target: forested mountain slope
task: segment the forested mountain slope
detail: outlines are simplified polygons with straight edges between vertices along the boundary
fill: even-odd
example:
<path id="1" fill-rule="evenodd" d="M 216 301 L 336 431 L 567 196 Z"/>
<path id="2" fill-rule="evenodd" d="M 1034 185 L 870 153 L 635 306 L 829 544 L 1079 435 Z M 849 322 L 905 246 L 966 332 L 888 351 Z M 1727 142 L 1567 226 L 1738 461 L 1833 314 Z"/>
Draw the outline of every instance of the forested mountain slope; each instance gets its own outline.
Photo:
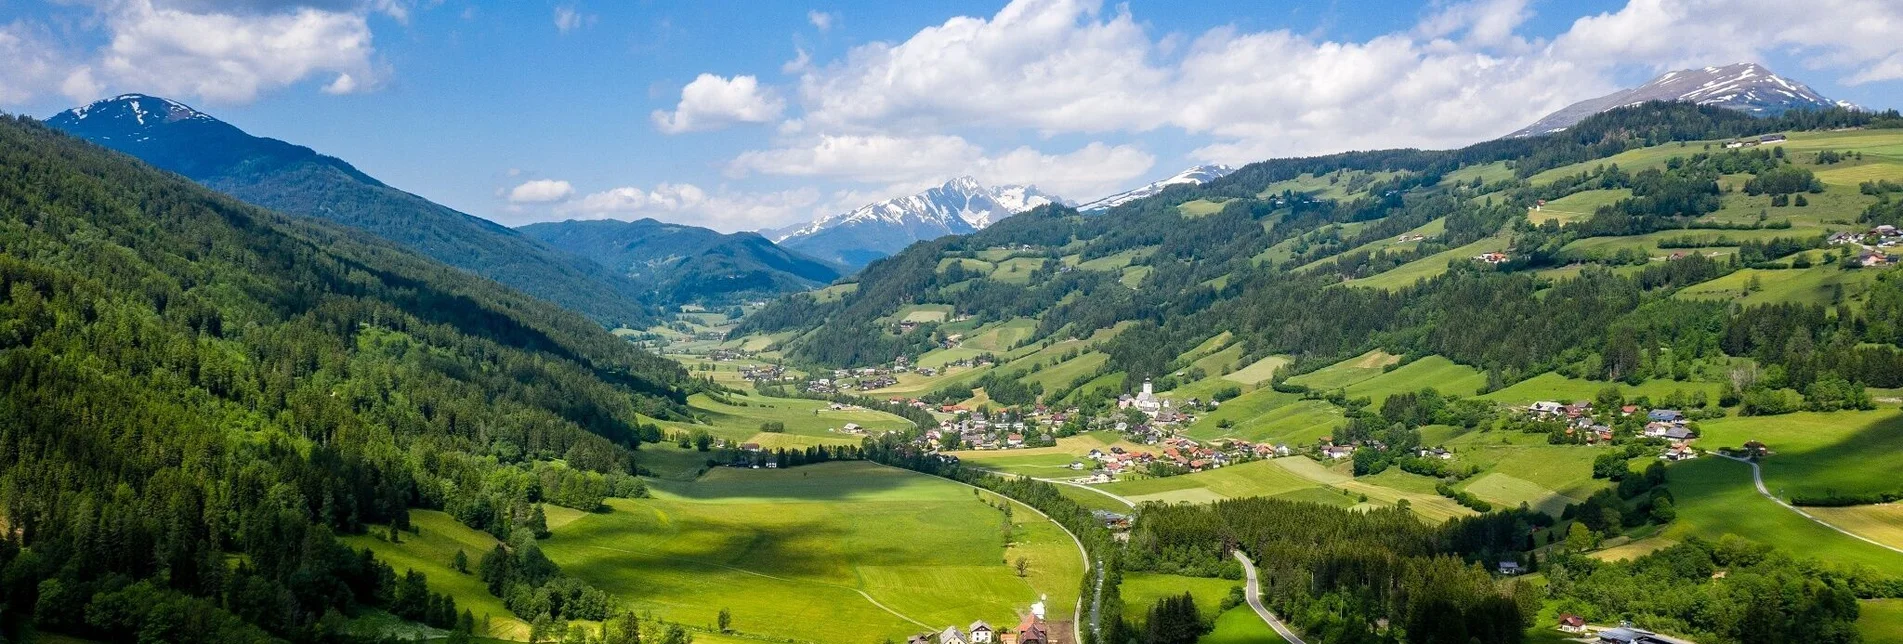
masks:
<path id="1" fill-rule="evenodd" d="M 647 289 L 626 277 L 590 261 L 552 249 L 506 227 L 446 207 L 379 182 L 346 162 L 285 141 L 255 136 L 184 105 L 163 98 L 129 94 L 64 112 L 48 120 L 50 125 L 172 171 L 253 204 L 283 212 L 326 219 L 375 234 L 450 265 L 461 268 L 588 315 L 605 325 L 639 325 L 653 316 L 643 301 Z"/>
<path id="2" fill-rule="evenodd" d="M 1 598 L 10 622 L 109 640 L 180 641 L 315 640 L 333 636 L 344 618 L 373 607 L 448 628 L 467 623 L 443 597 L 427 594 L 420 575 L 404 576 L 331 538 L 376 524 L 405 527 L 408 507 L 442 508 L 474 527 L 505 537 L 540 520 L 534 482 L 626 477 L 637 441 L 654 430 L 644 417 L 680 418 L 695 383 L 678 365 L 635 349 L 581 316 L 334 224 L 285 216 L 253 207 L 26 119 L 0 120 L 0 517 L 7 539 L 0 540 Z M 552 564 L 494 584 L 540 585 L 551 581 Z M 516 554 L 529 561 L 534 546 L 517 540 Z"/>
<path id="3" fill-rule="evenodd" d="M 634 221 L 604 220 L 573 220 L 532 224 L 518 228 L 520 232 L 555 248 L 584 257 L 651 286 L 664 303 L 731 303 L 740 298 L 768 297 L 815 288 L 839 279 L 844 268 L 781 247 L 754 232 L 723 234 L 704 228 L 643 219 Z"/>
<path id="4" fill-rule="evenodd" d="M 1178 186 L 1095 217 L 1052 206 L 1008 219 L 978 233 L 921 243 L 866 268 L 855 287 L 830 300 L 793 295 L 747 319 L 740 333 L 777 333 L 788 356 L 823 364 L 860 365 L 931 351 L 947 342 L 937 323 L 899 324 L 904 309 L 941 304 L 973 324 L 1034 317 L 1036 327 L 1024 343 L 1088 335 L 1124 323 L 1123 331 L 1100 348 L 1109 359 L 1091 375 L 1122 374 L 1122 389 L 1184 370 L 1178 356 L 1225 331 L 1240 348 L 1239 365 L 1272 355 L 1290 355 L 1297 373 L 1382 347 L 1398 355 L 1440 355 L 1487 371 L 1492 388 L 1556 368 L 1581 377 L 1634 380 L 1652 376 L 1653 354 L 1676 346 L 1687 356 L 1743 355 L 1780 368 L 1777 386 L 1798 389 L 1839 379 L 1892 387 L 1903 383 L 1903 360 L 1895 350 L 1898 279 L 1877 279 L 1858 310 L 1800 301 L 1736 307 L 1672 296 L 1681 289 L 1823 245 L 1825 231 L 1858 227 L 1856 211 L 1839 224 L 1792 222 L 1741 208 L 1714 213 L 1734 200 L 1801 199 L 1818 160 L 1808 153 L 1801 163 L 1769 149 L 1658 144 L 1859 126 L 1894 127 L 1898 116 L 1851 111 L 1793 112 L 1768 120 L 1714 107 L 1653 103 L 1597 115 L 1558 135 L 1486 142 L 1453 151 L 1389 150 L 1259 162 L 1202 186 Z M 1564 225 L 1535 219 L 1539 203 L 1590 192 L 1623 196 Z M 1728 257 L 1692 252 L 1670 258 L 1594 249 L 1602 242 L 1666 242 L 1695 233 L 1687 246 L 1725 246 Z M 1615 165 L 1627 151 L 1652 153 L 1656 167 L 1630 173 Z M 1845 203 L 1892 204 L 1850 188 Z M 1036 268 L 1005 280 L 1005 263 Z M 1495 264 L 1475 259 L 1488 251 L 1502 252 Z"/>

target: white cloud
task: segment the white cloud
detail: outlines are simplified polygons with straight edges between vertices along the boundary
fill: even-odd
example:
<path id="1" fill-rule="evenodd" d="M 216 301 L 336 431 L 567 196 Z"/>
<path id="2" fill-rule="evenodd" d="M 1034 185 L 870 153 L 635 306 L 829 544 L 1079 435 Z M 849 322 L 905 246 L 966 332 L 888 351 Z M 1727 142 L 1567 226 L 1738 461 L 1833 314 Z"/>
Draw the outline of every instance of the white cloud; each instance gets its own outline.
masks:
<path id="1" fill-rule="evenodd" d="M 507 197 L 509 202 L 516 204 L 539 204 L 559 202 L 567 199 L 575 193 L 569 181 L 544 179 L 536 179 L 519 184 L 509 191 Z"/>
<path id="2" fill-rule="evenodd" d="M 1582 18 L 1552 38 L 1529 38 L 1520 32 L 1531 13 L 1528 0 L 1478 0 L 1440 5 L 1409 30 L 1358 40 L 1326 40 L 1286 30 L 1248 31 L 1223 26 L 1189 38 L 1176 34 L 1151 34 L 1124 4 L 1108 9 L 1102 0 L 1016 0 L 989 18 L 957 17 L 919 31 L 903 41 L 865 43 L 835 61 L 802 61 L 786 70 L 800 75 L 801 131 L 866 136 L 932 136 L 967 128 L 1042 133 L 1138 133 L 1166 127 L 1209 140 L 1194 156 L 1229 163 L 1357 148 L 1409 146 L 1450 147 L 1501 135 L 1573 101 L 1611 91 L 1621 73 L 1762 60 L 1768 52 L 1794 56 L 1816 71 L 1836 71 L 1847 84 L 1903 78 L 1903 5 L 1892 0 L 1631 0 L 1617 11 Z M 740 166 L 756 166 L 759 156 L 738 160 Z"/>
<path id="3" fill-rule="evenodd" d="M 560 33 L 566 34 L 582 26 L 586 17 L 573 6 L 559 6 L 554 9 L 554 23 Z"/>
<path id="4" fill-rule="evenodd" d="M 810 9 L 807 15 L 809 23 L 822 32 L 829 31 L 833 26 L 837 18 L 835 14 Z"/>
<path id="5" fill-rule="evenodd" d="M 878 192 L 888 197 L 910 193 L 960 175 L 970 175 L 987 184 L 1033 183 L 1046 190 L 1065 196 L 1102 195 L 1150 170 L 1156 158 L 1132 145 L 1108 145 L 1097 141 L 1065 154 L 1048 154 L 1025 145 L 995 155 L 961 137 L 949 135 L 902 136 L 882 135 L 821 135 L 802 145 L 744 152 L 728 165 L 728 174 L 737 177 L 758 174 L 837 180 L 884 185 Z"/>
<path id="6" fill-rule="evenodd" d="M 674 111 L 658 110 L 652 113 L 652 119 L 659 130 L 670 134 L 717 129 L 738 123 L 766 123 L 778 118 L 785 106 L 785 102 L 769 89 L 761 87 L 754 76 L 744 75 L 726 78 L 711 74 L 702 74 L 682 88 L 680 101 Z"/>
<path id="7" fill-rule="evenodd" d="M 692 184 L 659 183 L 649 190 L 630 186 L 618 187 L 586 195 L 558 205 L 554 210 L 558 215 L 587 218 L 609 218 L 648 217 L 730 231 L 777 227 L 809 218 L 820 199 L 818 191 L 810 187 L 783 191 L 756 193 L 732 192 L 710 192 Z"/>
<path id="8" fill-rule="evenodd" d="M 24 103 L 58 85 L 74 85 L 66 56 L 55 45 L 56 40 L 35 25 L 20 21 L 0 25 L 0 61 L 6 61 L 0 64 L 0 105 Z M 89 88 L 82 85 L 75 89 Z"/>

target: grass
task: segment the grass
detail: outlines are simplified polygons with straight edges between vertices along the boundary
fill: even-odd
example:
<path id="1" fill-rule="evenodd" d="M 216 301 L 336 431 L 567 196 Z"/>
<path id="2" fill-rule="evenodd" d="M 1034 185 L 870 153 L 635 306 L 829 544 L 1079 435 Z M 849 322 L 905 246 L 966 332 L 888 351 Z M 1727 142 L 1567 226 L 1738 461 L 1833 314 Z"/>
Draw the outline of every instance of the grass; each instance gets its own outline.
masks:
<path id="1" fill-rule="evenodd" d="M 788 470 L 716 469 L 696 482 L 656 484 L 654 499 L 611 500 L 612 511 L 580 517 L 543 542 L 544 551 L 567 571 L 612 593 L 638 611 L 690 625 L 712 624 L 719 609 L 732 610 L 734 628 L 750 636 L 787 640 L 873 642 L 982 618 L 997 624 L 1015 621 L 1016 611 L 1048 593 L 1053 614 L 1070 614 L 1083 570 L 1075 547 L 1059 528 L 1019 505 L 1013 515 L 1018 540 L 1007 549 L 998 530 L 1004 514 L 990 505 L 1004 500 L 945 480 L 865 463 L 831 463 Z M 1006 562 L 1022 556 L 1029 562 L 1029 575 L 1020 579 Z"/>
<path id="2" fill-rule="evenodd" d="M 1856 628 L 1866 644 L 1894 644 L 1903 643 L 1903 599 L 1881 599 L 1859 601 L 1860 610 Z"/>
<path id="3" fill-rule="evenodd" d="M 527 639 L 528 624 L 513 616 L 500 599 L 490 594 L 480 577 L 451 570 L 450 564 L 455 552 L 460 549 L 469 557 L 472 572 L 477 561 L 499 543 L 491 535 L 464 526 L 444 512 L 428 510 L 411 510 L 411 521 L 420 534 L 400 533 L 401 543 L 391 543 L 376 535 L 388 532 L 374 528 L 369 535 L 349 535 L 341 538 L 351 548 L 369 548 L 379 559 L 392 566 L 399 573 L 413 569 L 425 574 L 433 591 L 447 594 L 454 599 L 459 610 L 467 609 L 476 617 L 478 634 L 506 639 Z"/>
<path id="4" fill-rule="evenodd" d="M 1869 539 L 1903 549 L 1903 504 L 1891 503 L 1885 504 L 1842 507 L 1806 507 L 1806 511 L 1832 524 Z"/>
<path id="5" fill-rule="evenodd" d="M 1238 438 L 1258 442 L 1267 441 L 1303 443 L 1331 434 L 1346 416 L 1340 408 L 1321 400 L 1302 400 L 1297 395 L 1277 392 L 1270 389 L 1260 389 L 1222 403 L 1215 411 L 1206 414 L 1188 429 L 1187 436 L 1201 440 L 1224 438 Z M 1226 420 L 1230 427 L 1222 426 Z"/>
<path id="6" fill-rule="evenodd" d="M 1636 386 L 1619 383 L 1572 378 L 1549 371 L 1493 392 L 1478 397 L 1482 399 L 1515 404 L 1528 404 L 1538 401 L 1580 401 L 1593 399 L 1598 392 L 1609 386 L 1616 386 L 1626 398 L 1647 397 L 1653 400 L 1661 400 L 1675 391 L 1704 391 L 1710 399 L 1715 399 L 1722 385 L 1718 383 L 1694 381 L 1648 380 Z"/>
<path id="7" fill-rule="evenodd" d="M 915 426 L 910 421 L 885 412 L 869 410 L 831 410 L 827 402 L 814 400 L 777 398 L 750 394 L 726 394 L 726 399 L 736 404 L 725 404 L 703 393 L 689 397 L 689 404 L 710 422 L 709 426 L 669 425 L 676 429 L 700 427 L 717 436 L 738 441 L 749 439 L 759 433 L 762 424 L 771 421 L 784 422 L 787 433 L 805 436 L 839 438 L 848 435 L 830 431 L 855 422 L 870 431 L 905 430 Z"/>
<path id="8" fill-rule="evenodd" d="M 1497 505 L 1512 509 L 1523 503 L 1534 509 L 1555 517 L 1560 517 L 1566 506 L 1580 501 L 1529 481 L 1498 472 L 1491 472 L 1476 478 L 1465 485 L 1464 490 Z"/>
<path id="9" fill-rule="evenodd" d="M 1540 210 L 1528 210 L 1528 218 L 1536 224 L 1553 219 L 1563 225 L 1589 219 L 1600 207 L 1607 206 L 1631 197 L 1631 189 L 1613 189 L 1586 190 L 1549 202 Z"/>
<path id="10" fill-rule="evenodd" d="M 1793 495 L 1820 496 L 1832 493 L 1865 494 L 1899 490 L 1903 484 L 1896 479 L 1896 463 L 1883 455 L 1903 454 L 1903 412 L 1893 407 L 1870 412 L 1806 412 L 1770 417 L 1733 417 L 1701 423 L 1701 445 L 1708 449 L 1724 446 L 1739 446 L 1752 439 L 1764 442 L 1774 453 L 1762 460 L 1763 479 L 1772 492 L 1788 499 Z"/>
<path id="11" fill-rule="evenodd" d="M 1379 407 L 1389 395 L 1417 391 L 1426 388 L 1433 388 L 1444 394 L 1471 395 L 1486 385 L 1486 375 L 1474 368 L 1459 364 L 1439 356 L 1429 356 L 1347 386 L 1347 392 L 1350 397 L 1368 397 Z"/>
<path id="12" fill-rule="evenodd" d="M 1196 644 L 1283 644 L 1287 641 L 1269 628 L 1253 610 L 1246 605 L 1241 605 L 1222 613 L 1215 621 L 1213 629 L 1198 640 Z"/>
<path id="13" fill-rule="evenodd" d="M 1355 287 L 1376 288 L 1393 290 L 1412 285 L 1421 280 L 1431 278 L 1446 272 L 1449 261 L 1465 260 L 1487 252 L 1504 251 L 1509 244 L 1505 238 L 1496 235 L 1425 257 L 1372 276 L 1347 282 Z"/>
<path id="14" fill-rule="evenodd" d="M 964 340 L 961 344 L 966 347 L 993 352 L 1004 352 L 1015 348 L 1031 337 L 1037 327 L 1037 321 L 1029 318 L 1014 318 L 985 328 L 975 335 Z"/>
<path id="15" fill-rule="evenodd" d="M 1213 201 L 1206 199 L 1198 199 L 1178 204 L 1177 209 L 1185 218 L 1195 218 L 1218 213 L 1226 206 L 1230 199 L 1226 199 L 1218 201 Z"/>
<path id="16" fill-rule="evenodd" d="M 1161 598 L 1179 596 L 1186 592 L 1192 595 L 1199 610 L 1204 616 L 1218 614 L 1222 600 L 1230 594 L 1232 588 L 1243 586 L 1243 581 L 1156 573 L 1130 572 L 1123 575 L 1119 590 L 1124 602 L 1124 617 L 1134 623 L 1141 623 L 1147 620 L 1147 612 Z"/>
<path id="17" fill-rule="evenodd" d="M 1382 374 L 1383 367 L 1399 362 L 1400 357 L 1388 353 L 1382 350 L 1377 349 L 1367 353 L 1315 371 L 1291 377 L 1288 382 L 1323 391 L 1347 387 Z"/>
<path id="18" fill-rule="evenodd" d="M 1108 361 L 1108 354 L 1092 351 L 1079 354 L 1077 357 L 1023 376 L 1020 381 L 1028 383 L 1036 382 L 1043 384 L 1045 392 L 1055 392 L 1067 387 L 1078 378 L 1095 372 Z"/>
<path id="19" fill-rule="evenodd" d="M 1086 261 L 1076 262 L 1076 267 L 1081 270 L 1104 271 L 1120 271 L 1134 262 L 1146 257 L 1155 251 L 1157 247 L 1149 246 L 1124 251 L 1110 255 Z"/>
<path id="20" fill-rule="evenodd" d="M 1112 447 L 1119 447 L 1132 452 L 1156 452 L 1155 448 L 1132 443 L 1111 431 L 1100 431 L 1059 438 L 1055 446 L 1001 450 L 966 450 L 947 452 L 969 465 L 1027 476 L 1072 478 L 1084 474 L 1067 469 L 1072 462 L 1087 462 L 1086 455 L 1092 449 L 1108 450 Z"/>
<path id="21" fill-rule="evenodd" d="M 908 306 L 899 310 L 895 315 L 898 320 L 922 323 L 929 322 L 943 322 L 949 319 L 952 309 L 951 305 L 939 304 L 921 304 Z"/>
<path id="22" fill-rule="evenodd" d="M 1714 540 L 1730 535 L 1773 546 L 1801 556 L 1842 564 L 1862 564 L 1885 570 L 1903 569 L 1903 555 L 1848 537 L 1809 520 L 1762 497 L 1752 486 L 1749 465 L 1720 458 L 1707 457 L 1673 465 L 1669 471 L 1669 488 L 1674 496 L 1679 518 L 1660 533 L 1662 537 L 1679 540 L 1694 536 Z"/>
<path id="23" fill-rule="evenodd" d="M 996 267 L 990 274 L 989 278 L 1001 282 L 1015 284 L 1025 284 L 1029 282 L 1032 272 L 1043 266 L 1048 260 L 1042 257 L 1015 257 L 997 262 Z"/>
<path id="24" fill-rule="evenodd" d="M 1679 298 L 1697 300 L 1726 300 L 1749 306 L 1777 303 L 1832 305 L 1840 301 L 1859 302 L 1883 269 L 1842 269 L 1832 259 L 1806 269 L 1761 269 L 1745 268 L 1711 280 L 1686 287 L 1675 294 Z"/>
<path id="25" fill-rule="evenodd" d="M 1677 544 L 1677 541 L 1656 537 L 1648 537 L 1611 546 L 1589 553 L 1592 558 L 1604 561 L 1632 560 Z"/>
<path id="26" fill-rule="evenodd" d="M 1217 500 L 1279 495 L 1301 489 L 1316 487 L 1315 483 L 1277 465 L 1272 460 L 1261 460 L 1196 473 L 1160 478 L 1148 478 L 1103 484 L 1097 487 L 1139 502 L 1209 502 Z"/>
<path id="27" fill-rule="evenodd" d="M 1475 465 L 1485 472 L 1501 474 L 1527 482 L 1549 491 L 1576 499 L 1584 499 L 1608 484 L 1604 481 L 1591 478 L 1591 463 L 1604 449 L 1581 446 L 1549 445 L 1541 434 L 1505 434 L 1501 432 L 1474 432 L 1447 442 L 1448 447 L 1455 451 L 1457 462 Z M 1508 438 L 1506 445 L 1499 442 L 1501 438 Z"/>
<path id="28" fill-rule="evenodd" d="M 1247 385 L 1257 385 L 1272 378 L 1277 370 L 1291 363 L 1292 359 L 1286 356 L 1273 355 L 1261 359 L 1239 370 L 1223 375 L 1224 379 Z"/>
<path id="29" fill-rule="evenodd" d="M 1138 288 L 1145 278 L 1153 271 L 1153 267 L 1146 265 L 1127 266 L 1122 271 L 1118 279 L 1120 283 L 1129 288 L 1134 289 Z"/>

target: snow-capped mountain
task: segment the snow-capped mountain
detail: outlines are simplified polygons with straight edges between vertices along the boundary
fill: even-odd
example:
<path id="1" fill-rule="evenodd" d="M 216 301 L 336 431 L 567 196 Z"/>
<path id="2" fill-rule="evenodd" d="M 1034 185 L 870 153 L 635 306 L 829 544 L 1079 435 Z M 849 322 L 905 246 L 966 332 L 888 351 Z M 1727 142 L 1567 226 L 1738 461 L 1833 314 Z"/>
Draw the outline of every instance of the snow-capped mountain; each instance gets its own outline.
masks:
<path id="1" fill-rule="evenodd" d="M 75 125 L 85 122 L 100 131 L 136 132 L 147 127 L 188 120 L 215 122 L 213 118 L 188 106 L 170 99 L 139 94 L 125 94 L 102 100 L 64 112 L 54 118 L 66 119 Z"/>
<path id="2" fill-rule="evenodd" d="M 1620 107 L 1651 101 L 1679 101 L 1734 109 L 1760 116 L 1770 116 L 1794 109 L 1820 109 L 1839 106 L 1855 107 L 1847 103 L 1829 100 L 1802 83 L 1782 77 L 1755 63 L 1738 63 L 1730 65 L 1668 72 L 1641 86 L 1578 102 L 1551 114 L 1520 130 L 1510 134 L 1508 138 L 1531 136 L 1561 131 L 1592 115 Z"/>
<path id="3" fill-rule="evenodd" d="M 798 228 L 762 232 L 781 245 L 814 256 L 856 266 L 893 254 L 914 242 L 954 234 L 967 234 L 986 227 L 999 219 L 1051 203 L 1067 203 L 1063 199 L 1027 185 L 987 187 L 970 177 L 960 177 L 920 193 L 870 204 L 848 212 L 822 217 Z"/>
<path id="4" fill-rule="evenodd" d="M 1183 171 L 1171 177 L 1128 191 L 1101 198 L 1078 207 L 1079 211 L 1091 211 L 1106 210 L 1133 201 L 1155 195 L 1170 185 L 1194 185 L 1208 182 L 1233 172 L 1234 168 L 1223 165 L 1199 165 Z"/>

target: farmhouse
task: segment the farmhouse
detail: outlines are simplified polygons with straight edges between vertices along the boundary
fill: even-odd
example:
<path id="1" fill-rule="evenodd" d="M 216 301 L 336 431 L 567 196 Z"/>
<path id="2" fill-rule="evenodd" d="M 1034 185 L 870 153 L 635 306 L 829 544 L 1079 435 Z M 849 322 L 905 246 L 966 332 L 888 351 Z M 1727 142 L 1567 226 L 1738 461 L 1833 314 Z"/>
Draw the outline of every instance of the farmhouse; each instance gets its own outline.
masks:
<path id="1" fill-rule="evenodd" d="M 954 625 L 948 627 L 938 635 L 938 644 L 970 644 L 970 641 L 965 633 Z"/>
<path id="2" fill-rule="evenodd" d="M 1329 459 L 1339 459 L 1348 457 L 1353 455 L 1354 449 L 1352 446 L 1340 446 L 1330 445 L 1322 448 L 1322 454 Z"/>
<path id="3" fill-rule="evenodd" d="M 1582 633 L 1585 629 L 1585 622 L 1584 618 L 1578 615 L 1570 614 L 1564 614 L 1559 617 L 1558 628 L 1563 631 L 1571 633 Z"/>
<path id="4" fill-rule="evenodd" d="M 970 644 L 991 644 L 994 640 L 994 632 L 991 626 L 986 622 L 982 620 L 978 620 L 973 622 L 969 627 L 969 640 Z"/>
<path id="5" fill-rule="evenodd" d="M 1523 572 L 1521 564 L 1516 561 L 1500 561 L 1497 565 L 1498 574 L 1510 576 L 1517 575 Z"/>

